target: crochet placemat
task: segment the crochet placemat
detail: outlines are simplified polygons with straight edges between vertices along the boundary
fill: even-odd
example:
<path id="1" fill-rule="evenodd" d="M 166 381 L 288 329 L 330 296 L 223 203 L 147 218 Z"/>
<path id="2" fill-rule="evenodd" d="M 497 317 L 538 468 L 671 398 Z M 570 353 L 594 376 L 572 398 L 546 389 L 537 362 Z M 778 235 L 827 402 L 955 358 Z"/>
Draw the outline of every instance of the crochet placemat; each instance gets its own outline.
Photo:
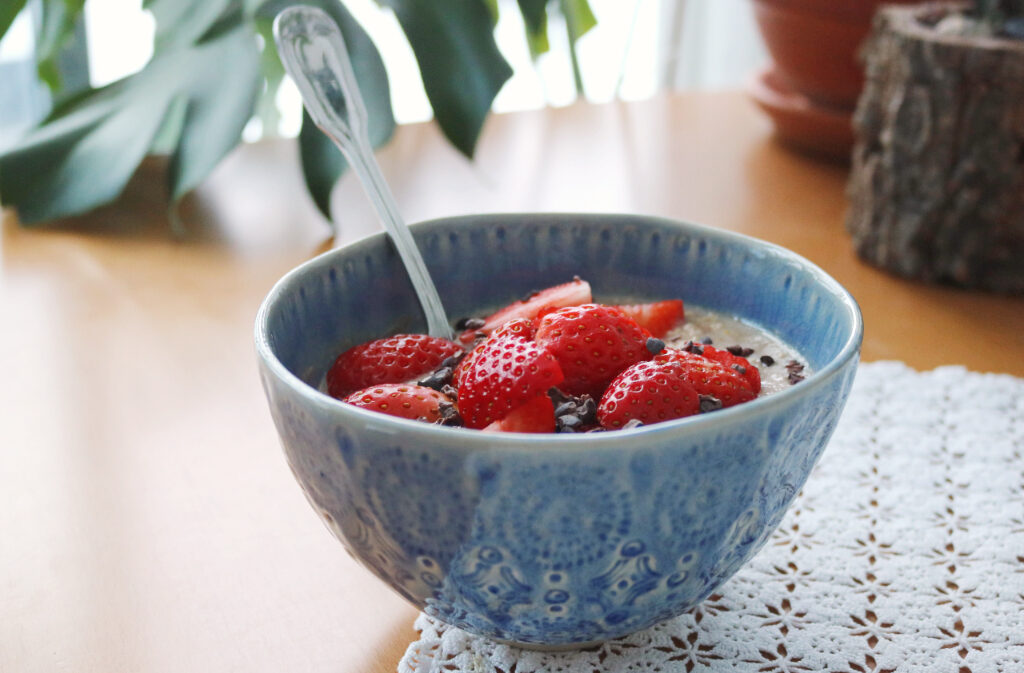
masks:
<path id="1" fill-rule="evenodd" d="M 844 415 L 826 452 L 774 535 L 758 555 L 711 597 L 691 612 L 642 632 L 588 649 L 564 653 L 545 653 L 515 648 L 474 636 L 421 614 L 414 626 L 421 633 L 400 662 L 399 673 L 593 673 L 601 671 L 755 673 L 819 671 L 844 672 L 1024 673 L 1024 379 L 947 367 L 922 373 L 892 362 L 861 365 Z"/>

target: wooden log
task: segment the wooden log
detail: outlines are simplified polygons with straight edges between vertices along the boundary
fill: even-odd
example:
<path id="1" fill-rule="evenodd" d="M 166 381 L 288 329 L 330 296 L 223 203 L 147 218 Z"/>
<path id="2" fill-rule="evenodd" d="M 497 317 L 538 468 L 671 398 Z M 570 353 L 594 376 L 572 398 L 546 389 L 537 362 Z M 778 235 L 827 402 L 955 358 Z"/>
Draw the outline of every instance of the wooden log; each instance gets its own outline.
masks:
<path id="1" fill-rule="evenodd" d="M 861 53 L 866 65 L 866 84 L 853 119 L 856 137 L 848 193 L 850 204 L 846 223 L 859 256 L 871 263 L 906 277 L 1010 293 L 1024 293 L 1024 40 L 967 36 L 947 28 L 962 6 L 943 3 L 881 9 L 876 16 L 871 34 Z"/>

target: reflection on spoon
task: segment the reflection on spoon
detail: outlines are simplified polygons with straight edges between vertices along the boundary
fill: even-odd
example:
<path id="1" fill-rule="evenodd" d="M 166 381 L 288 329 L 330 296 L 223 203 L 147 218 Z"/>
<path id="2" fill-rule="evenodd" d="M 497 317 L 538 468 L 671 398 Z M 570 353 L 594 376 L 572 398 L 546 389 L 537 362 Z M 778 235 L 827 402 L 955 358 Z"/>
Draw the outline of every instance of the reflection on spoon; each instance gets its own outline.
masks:
<path id="1" fill-rule="evenodd" d="M 311 118 L 324 133 L 338 146 L 354 169 L 394 244 L 406 268 L 425 314 L 428 334 L 451 339 L 453 333 L 437 291 L 408 227 L 400 216 L 393 196 L 377 164 L 369 138 L 366 109 L 353 72 L 343 38 L 335 22 L 322 9 L 306 6 L 293 6 L 279 13 L 274 22 L 274 36 L 283 65 L 296 84 Z"/>

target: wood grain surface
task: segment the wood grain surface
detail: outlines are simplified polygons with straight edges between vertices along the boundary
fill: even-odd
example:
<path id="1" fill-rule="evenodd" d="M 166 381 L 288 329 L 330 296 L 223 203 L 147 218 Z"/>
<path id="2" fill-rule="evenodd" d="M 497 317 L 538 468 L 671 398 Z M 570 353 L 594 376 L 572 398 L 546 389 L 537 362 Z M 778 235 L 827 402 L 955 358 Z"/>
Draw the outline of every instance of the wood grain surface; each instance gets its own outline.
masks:
<path id="1" fill-rule="evenodd" d="M 358 185 L 348 176 L 336 190 L 337 235 L 319 218 L 303 191 L 294 142 L 282 140 L 240 147 L 182 207 L 186 235 L 171 235 L 162 204 L 162 165 L 147 164 L 118 205 L 32 231 L 21 227 L 12 211 L 4 211 L 0 239 L 0 358 L 0 671 L 21 673 L 141 671 L 393 672 L 410 640 L 415 611 L 349 558 L 313 515 L 287 469 L 259 386 L 251 331 L 258 304 L 278 277 L 311 255 L 379 230 Z M 488 120 L 476 160 L 470 162 L 449 147 L 432 124 L 402 127 L 379 159 L 409 221 L 480 211 L 576 211 L 641 212 L 700 222 L 774 241 L 810 258 L 852 290 L 866 319 L 865 360 L 900 359 L 921 370 L 948 364 L 1024 376 L 1024 310 L 1021 300 L 903 281 L 857 261 L 844 228 L 846 168 L 793 155 L 773 142 L 769 124 L 741 93 L 669 95 L 655 100 L 501 115 Z"/>

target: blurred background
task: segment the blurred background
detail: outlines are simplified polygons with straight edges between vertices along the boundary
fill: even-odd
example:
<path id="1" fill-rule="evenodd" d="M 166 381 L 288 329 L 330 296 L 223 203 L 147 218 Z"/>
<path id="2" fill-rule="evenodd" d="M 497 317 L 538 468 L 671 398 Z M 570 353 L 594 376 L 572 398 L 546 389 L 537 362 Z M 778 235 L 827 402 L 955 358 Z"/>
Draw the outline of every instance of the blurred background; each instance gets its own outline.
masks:
<path id="1" fill-rule="evenodd" d="M 583 91 L 577 92 L 562 15 L 549 14 L 550 51 L 533 62 L 523 35 L 522 17 L 515 9 L 516 0 L 498 0 L 499 14 L 495 42 L 515 72 L 494 101 L 495 113 L 567 105 L 582 97 L 592 102 L 644 99 L 665 88 L 685 90 L 739 88 L 768 58 L 756 25 L 750 0 L 589 0 L 597 23 L 576 44 Z M 142 0 L 107 0 L 85 3 L 83 20 L 61 55 L 60 64 L 66 88 L 103 86 L 141 69 L 152 55 L 155 24 L 151 14 L 142 8 Z M 51 103 L 46 88 L 37 79 L 34 58 L 37 30 L 42 14 L 40 0 L 30 0 L 0 42 L 0 150 L 47 113 Z M 345 0 L 345 4 L 379 48 L 390 78 L 393 109 L 397 123 L 425 121 L 432 113 L 408 42 L 392 12 L 381 8 L 375 0 Z M 302 125 L 298 92 L 287 82 L 277 94 L 279 118 L 265 114 L 249 123 L 243 137 L 252 141 L 264 135 L 294 136 Z"/>

